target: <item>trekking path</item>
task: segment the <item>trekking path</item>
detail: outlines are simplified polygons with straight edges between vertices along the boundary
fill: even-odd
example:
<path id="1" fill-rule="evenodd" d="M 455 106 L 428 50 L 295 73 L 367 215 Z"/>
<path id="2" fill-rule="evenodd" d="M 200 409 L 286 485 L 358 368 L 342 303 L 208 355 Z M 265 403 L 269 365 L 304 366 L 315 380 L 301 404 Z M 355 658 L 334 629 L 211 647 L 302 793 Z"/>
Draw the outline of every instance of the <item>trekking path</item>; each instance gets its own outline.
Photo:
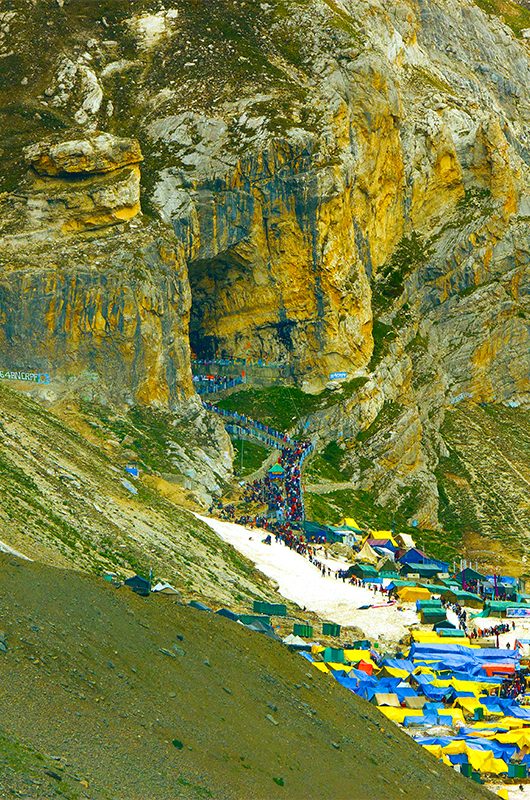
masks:
<path id="1" fill-rule="evenodd" d="M 211 527 L 223 540 L 231 544 L 243 555 L 253 562 L 258 569 L 277 583 L 279 593 L 286 598 L 330 621 L 343 625 L 357 626 L 367 638 L 378 639 L 388 645 L 396 643 L 408 632 L 408 626 L 418 623 L 417 614 L 411 609 L 400 611 L 396 605 L 360 610 L 360 606 L 381 602 L 381 596 L 368 589 L 362 588 L 332 577 L 323 577 L 319 569 L 306 558 L 273 539 L 271 545 L 265 545 L 262 541 L 268 532 L 257 529 L 251 529 L 232 523 L 196 515 L 201 520 Z M 333 567 L 342 566 L 334 560 Z"/>
<path id="2" fill-rule="evenodd" d="M 306 458 L 313 450 L 313 443 L 309 441 L 302 442 L 291 439 L 290 435 L 280 431 L 259 421 L 237 413 L 224 410 L 212 403 L 203 400 L 203 406 L 208 410 L 221 416 L 225 421 L 225 427 L 228 432 L 244 438 L 254 438 L 274 450 L 279 448 L 278 464 L 282 466 L 282 473 L 283 491 L 273 489 L 271 480 L 266 478 L 263 482 L 268 492 L 268 506 L 269 514 L 276 516 L 277 520 L 295 522 L 303 521 L 305 514 L 303 492 L 301 477 L 302 466 Z"/>

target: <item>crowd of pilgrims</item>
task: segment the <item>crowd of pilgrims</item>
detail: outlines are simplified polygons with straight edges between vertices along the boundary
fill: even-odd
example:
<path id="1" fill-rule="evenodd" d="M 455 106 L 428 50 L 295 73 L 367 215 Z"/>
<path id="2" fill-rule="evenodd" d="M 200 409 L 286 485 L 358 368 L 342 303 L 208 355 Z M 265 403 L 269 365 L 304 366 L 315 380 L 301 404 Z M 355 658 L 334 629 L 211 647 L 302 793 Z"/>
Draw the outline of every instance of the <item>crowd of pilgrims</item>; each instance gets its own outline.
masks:
<path id="1" fill-rule="evenodd" d="M 510 629 L 510 624 L 506 623 L 500 623 L 493 626 L 482 628 L 477 628 L 470 633 L 470 638 L 484 638 L 491 637 L 510 632 L 510 630 L 515 630 L 515 623 L 513 620 Z"/>
<path id="2" fill-rule="evenodd" d="M 210 513 L 216 510 L 221 518 L 252 527 L 268 527 L 264 524 L 270 517 L 278 523 L 299 523 L 303 521 L 304 512 L 301 479 L 301 462 L 312 446 L 310 442 L 302 441 L 282 448 L 278 461 L 284 471 L 282 477 L 274 477 L 268 474 L 261 478 L 245 484 L 242 491 L 242 503 L 247 506 L 258 505 L 266 505 L 268 514 L 258 516 L 247 513 L 239 513 L 234 503 L 224 504 L 220 501 L 214 501 L 210 508 Z"/>

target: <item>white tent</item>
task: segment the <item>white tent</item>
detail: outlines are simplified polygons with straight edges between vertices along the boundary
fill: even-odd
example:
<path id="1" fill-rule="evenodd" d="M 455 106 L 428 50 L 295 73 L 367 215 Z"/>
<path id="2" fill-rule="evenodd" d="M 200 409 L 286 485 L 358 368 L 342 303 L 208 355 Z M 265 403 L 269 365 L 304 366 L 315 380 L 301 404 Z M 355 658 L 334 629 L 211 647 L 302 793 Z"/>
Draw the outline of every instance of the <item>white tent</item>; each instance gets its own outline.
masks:
<path id="1" fill-rule="evenodd" d="M 300 637 L 293 634 L 290 634 L 282 640 L 284 644 L 295 646 L 304 646 L 304 647 L 308 646 L 306 642 Z"/>
<path id="2" fill-rule="evenodd" d="M 379 562 L 380 557 L 370 545 L 366 541 L 361 549 L 355 556 L 355 560 L 358 562 L 364 562 L 375 566 Z"/>
<path id="3" fill-rule="evenodd" d="M 172 584 L 159 582 L 152 588 L 152 592 L 167 594 L 172 595 L 180 595 L 180 592 L 171 585 Z"/>

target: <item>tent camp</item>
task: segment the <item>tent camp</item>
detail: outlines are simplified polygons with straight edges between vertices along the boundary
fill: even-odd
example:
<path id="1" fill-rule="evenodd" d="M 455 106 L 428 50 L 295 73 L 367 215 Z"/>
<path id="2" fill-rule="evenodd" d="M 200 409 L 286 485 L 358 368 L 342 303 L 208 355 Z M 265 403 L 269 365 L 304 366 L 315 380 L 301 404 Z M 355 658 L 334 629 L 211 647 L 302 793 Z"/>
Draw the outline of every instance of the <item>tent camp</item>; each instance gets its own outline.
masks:
<path id="1" fill-rule="evenodd" d="M 405 602 L 414 602 L 417 600 L 430 598 L 430 594 L 427 589 L 417 586 L 401 586 L 397 591 L 399 599 Z"/>
<path id="2" fill-rule="evenodd" d="M 380 557 L 370 546 L 367 542 L 365 542 L 359 552 L 355 556 L 355 560 L 358 562 L 364 562 L 375 566 L 378 562 Z"/>

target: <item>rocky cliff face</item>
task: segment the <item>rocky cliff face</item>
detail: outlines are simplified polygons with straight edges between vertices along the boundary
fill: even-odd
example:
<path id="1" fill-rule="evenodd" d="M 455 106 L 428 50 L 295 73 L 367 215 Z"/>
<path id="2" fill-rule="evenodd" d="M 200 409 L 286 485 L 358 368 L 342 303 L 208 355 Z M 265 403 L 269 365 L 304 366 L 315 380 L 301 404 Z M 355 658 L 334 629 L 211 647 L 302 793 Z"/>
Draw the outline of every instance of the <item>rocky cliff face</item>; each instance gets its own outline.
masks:
<path id="1" fill-rule="evenodd" d="M 200 354 L 215 352 L 288 361 L 301 387 L 318 392 L 336 370 L 367 379 L 358 393 L 312 422 L 323 443 L 342 434 L 347 462 L 357 485 L 394 505 L 409 489 L 414 497 L 413 517 L 428 526 L 437 526 L 438 489 L 433 470 L 446 449 L 439 432 L 445 409 L 463 400 L 528 404 L 529 174 L 530 63 L 523 8 L 509 2 L 511 29 L 470 0 L 384 3 L 347 0 L 276 0 L 264 4 L 175 0 L 156 10 L 146 1 L 130 5 L 114 0 L 102 11 L 42 0 L 36 6 L 13 0 L 2 16 L 2 74 L 6 77 L 2 115 L 4 182 L 2 260 L 1 337 L 9 366 L 39 366 L 69 377 L 95 373 L 110 391 L 135 402 L 177 405 L 191 396 L 189 344 Z M 101 130 L 140 141 L 144 162 L 133 144 L 102 160 L 93 149 Z M 57 156 L 47 146 L 28 151 L 34 175 L 28 180 L 23 150 L 54 133 Z M 40 26 L 49 45 L 36 61 L 33 44 Z M 93 142 L 79 154 L 60 142 Z M 141 216 L 137 200 L 139 168 L 141 172 Z"/>

